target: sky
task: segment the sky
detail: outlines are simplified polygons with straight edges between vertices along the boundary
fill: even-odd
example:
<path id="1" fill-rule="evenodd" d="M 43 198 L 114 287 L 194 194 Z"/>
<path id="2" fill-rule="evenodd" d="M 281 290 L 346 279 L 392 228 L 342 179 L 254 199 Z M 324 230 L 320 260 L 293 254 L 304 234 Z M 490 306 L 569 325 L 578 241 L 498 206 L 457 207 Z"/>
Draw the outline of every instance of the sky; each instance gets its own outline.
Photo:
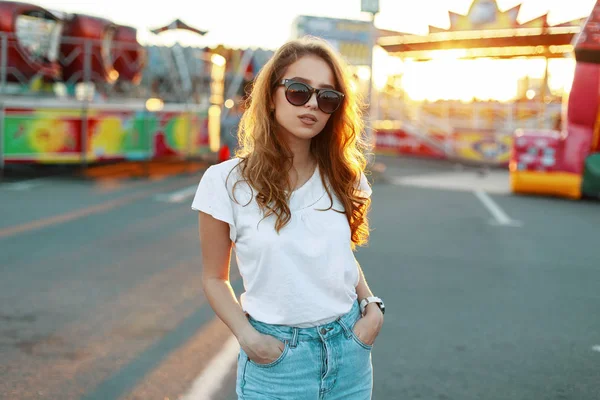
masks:
<path id="1" fill-rule="evenodd" d="M 170 45 L 177 41 L 184 45 L 209 46 L 223 45 L 236 48 L 259 47 L 273 50 L 290 38 L 291 26 L 295 17 L 299 15 L 324 16 L 338 18 L 368 20 L 370 15 L 360 12 L 361 0 L 198 0 L 194 2 L 187 0 L 148 1 L 118 0 L 38 0 L 30 2 L 52 10 L 74 13 L 82 13 L 105 18 L 119 24 L 132 26 L 138 29 L 138 39 L 141 43 Z M 379 28 L 418 34 L 426 33 L 429 24 L 441 27 L 449 27 L 448 11 L 466 14 L 473 0 L 380 0 L 380 13 L 376 16 L 375 25 Z M 497 0 L 500 9 L 504 10 L 522 3 L 519 19 L 522 23 L 550 11 L 549 22 L 555 24 L 587 16 L 597 0 Z M 149 30 L 166 24 L 178 18 L 199 29 L 209 31 L 204 37 L 186 32 L 170 32 L 154 35 Z"/>

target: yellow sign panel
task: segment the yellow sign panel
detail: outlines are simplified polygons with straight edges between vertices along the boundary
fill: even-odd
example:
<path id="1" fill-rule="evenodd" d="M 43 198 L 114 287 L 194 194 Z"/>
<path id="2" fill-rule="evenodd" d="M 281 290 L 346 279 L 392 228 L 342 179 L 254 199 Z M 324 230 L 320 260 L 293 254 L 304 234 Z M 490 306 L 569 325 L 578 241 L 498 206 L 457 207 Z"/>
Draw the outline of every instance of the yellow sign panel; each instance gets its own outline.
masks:
<path id="1" fill-rule="evenodd" d="M 458 157 L 470 160 L 490 162 L 505 163 L 509 161 L 510 157 L 510 149 L 512 145 L 512 135 L 506 135 L 496 136 L 488 133 L 480 132 L 459 132 L 454 135 L 454 149 Z"/>
<path id="2" fill-rule="evenodd" d="M 342 56 L 346 59 L 348 63 L 355 65 L 370 65 L 371 61 L 371 52 L 369 46 L 366 44 L 354 42 L 338 42 L 338 50 Z"/>

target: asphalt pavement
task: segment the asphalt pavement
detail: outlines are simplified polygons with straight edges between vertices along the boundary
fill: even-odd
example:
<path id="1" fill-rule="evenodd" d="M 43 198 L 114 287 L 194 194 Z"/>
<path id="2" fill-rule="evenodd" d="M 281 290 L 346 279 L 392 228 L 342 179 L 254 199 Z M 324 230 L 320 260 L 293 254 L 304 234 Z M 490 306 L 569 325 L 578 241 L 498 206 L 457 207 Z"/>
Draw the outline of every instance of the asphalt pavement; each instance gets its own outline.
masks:
<path id="1" fill-rule="evenodd" d="M 374 399 L 471 400 L 600 400 L 600 202 L 511 195 L 506 171 L 472 168 L 439 161 L 379 156 L 385 168 L 374 180 L 370 244 L 356 252 L 371 289 L 386 301 L 385 325 L 373 349 Z M 119 166 L 89 171 L 84 175 L 8 176 L 0 185 L 0 399 L 197 399 L 234 400 L 236 346 L 226 326 L 213 314 L 201 290 L 201 267 L 196 214 L 189 208 L 194 189 L 202 175 L 203 165 L 181 168 L 152 168 L 148 171 L 120 173 Z M 233 285 L 238 296 L 241 292 L 241 279 L 233 266 Z"/>

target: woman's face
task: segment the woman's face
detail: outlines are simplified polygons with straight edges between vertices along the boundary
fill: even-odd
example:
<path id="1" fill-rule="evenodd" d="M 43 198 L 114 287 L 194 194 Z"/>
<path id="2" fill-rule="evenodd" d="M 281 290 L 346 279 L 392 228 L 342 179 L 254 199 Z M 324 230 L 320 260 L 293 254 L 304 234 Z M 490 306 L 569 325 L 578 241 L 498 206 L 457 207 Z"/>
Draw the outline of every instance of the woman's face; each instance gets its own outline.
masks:
<path id="1" fill-rule="evenodd" d="M 316 93 L 312 94 L 308 102 L 300 106 L 292 105 L 286 98 L 286 86 L 279 86 L 274 93 L 274 102 L 275 116 L 278 126 L 278 134 L 282 135 L 288 140 L 293 139 L 310 140 L 323 130 L 331 115 L 324 112 L 318 107 Z M 288 67 L 282 79 L 290 79 L 297 82 L 303 82 L 316 89 L 325 88 L 335 89 L 335 81 L 333 72 L 328 64 L 320 57 L 309 55 L 299 59 Z"/>

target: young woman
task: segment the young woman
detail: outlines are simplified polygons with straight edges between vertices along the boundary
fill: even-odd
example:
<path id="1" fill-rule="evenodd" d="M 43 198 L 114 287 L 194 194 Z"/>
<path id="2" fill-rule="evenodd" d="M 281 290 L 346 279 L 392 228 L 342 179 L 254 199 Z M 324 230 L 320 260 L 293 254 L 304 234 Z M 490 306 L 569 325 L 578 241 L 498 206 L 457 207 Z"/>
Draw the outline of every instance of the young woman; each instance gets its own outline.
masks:
<path id="1" fill-rule="evenodd" d="M 353 253 L 356 247 L 367 242 L 369 232 L 367 219 L 371 190 L 363 171 L 366 164 L 361 137 L 363 126 L 358 98 L 352 89 L 344 62 L 323 40 L 306 38 L 289 42 L 279 49 L 258 75 L 238 131 L 240 146 L 235 158 L 210 167 L 202 177 L 191 208 L 199 211 L 199 228 L 203 268 L 203 288 L 211 307 L 237 338 L 241 347 L 238 359 L 237 392 L 240 399 L 252 400 L 273 399 L 370 399 L 372 390 L 371 348 L 383 324 L 384 303 L 372 294 Z M 238 303 L 229 281 L 230 259 L 233 247 L 245 290 Z"/>

